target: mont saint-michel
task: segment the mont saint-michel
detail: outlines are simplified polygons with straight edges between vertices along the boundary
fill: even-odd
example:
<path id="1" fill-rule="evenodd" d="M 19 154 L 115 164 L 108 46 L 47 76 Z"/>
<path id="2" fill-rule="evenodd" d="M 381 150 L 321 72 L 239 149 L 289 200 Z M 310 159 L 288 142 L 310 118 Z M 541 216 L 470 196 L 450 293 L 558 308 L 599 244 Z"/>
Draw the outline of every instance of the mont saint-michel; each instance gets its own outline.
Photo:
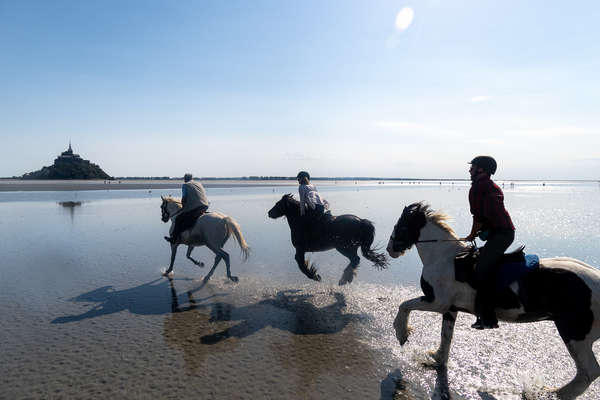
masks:
<path id="1" fill-rule="evenodd" d="M 78 154 L 74 154 L 70 141 L 69 146 L 67 150 L 61 153 L 54 161 L 53 166 L 45 166 L 40 170 L 27 173 L 22 176 L 22 179 L 108 179 L 112 178 L 108 174 L 101 169 L 101 167 L 83 158 Z"/>

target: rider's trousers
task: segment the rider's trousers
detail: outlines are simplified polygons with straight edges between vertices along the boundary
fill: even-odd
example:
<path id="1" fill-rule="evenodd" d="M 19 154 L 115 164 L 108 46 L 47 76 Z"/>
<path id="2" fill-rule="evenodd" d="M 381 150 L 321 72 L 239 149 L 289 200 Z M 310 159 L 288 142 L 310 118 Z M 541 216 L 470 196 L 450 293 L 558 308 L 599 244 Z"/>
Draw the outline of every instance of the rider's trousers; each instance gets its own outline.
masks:
<path id="1" fill-rule="evenodd" d="M 178 215 L 175 220 L 175 225 L 171 237 L 176 240 L 179 238 L 180 233 L 192 227 L 198 217 L 205 213 L 208 207 L 209 206 L 200 206 L 189 211 Z"/>
<path id="2" fill-rule="evenodd" d="M 476 270 L 476 277 L 478 288 L 475 300 L 475 310 L 477 315 L 487 322 L 497 322 L 494 309 L 496 293 L 495 286 L 496 274 L 498 270 L 501 259 L 504 253 L 513 242 L 515 234 L 514 230 L 497 230 L 491 231 L 486 243 L 480 250 L 480 254 L 477 261 Z"/>

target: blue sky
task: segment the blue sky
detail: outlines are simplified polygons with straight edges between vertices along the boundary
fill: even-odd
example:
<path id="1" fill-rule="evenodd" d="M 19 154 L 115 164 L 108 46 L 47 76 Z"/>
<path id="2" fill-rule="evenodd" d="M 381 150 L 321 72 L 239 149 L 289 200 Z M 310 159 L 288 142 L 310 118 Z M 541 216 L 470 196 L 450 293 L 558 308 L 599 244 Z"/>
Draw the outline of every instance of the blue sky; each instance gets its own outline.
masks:
<path id="1" fill-rule="evenodd" d="M 600 2 L 448 0 L 382 1 L 58 1 L 0 0 L 0 137 L 0 176 L 20 175 L 50 164 L 72 139 L 74 150 L 116 176 L 181 175 L 188 170 L 199 176 L 292 175 L 305 168 L 315 176 L 362 176 L 444 178 L 468 177 L 466 161 L 479 154 L 491 154 L 500 162 L 497 179 L 600 179 L 600 82 L 597 75 L 600 68 Z"/>

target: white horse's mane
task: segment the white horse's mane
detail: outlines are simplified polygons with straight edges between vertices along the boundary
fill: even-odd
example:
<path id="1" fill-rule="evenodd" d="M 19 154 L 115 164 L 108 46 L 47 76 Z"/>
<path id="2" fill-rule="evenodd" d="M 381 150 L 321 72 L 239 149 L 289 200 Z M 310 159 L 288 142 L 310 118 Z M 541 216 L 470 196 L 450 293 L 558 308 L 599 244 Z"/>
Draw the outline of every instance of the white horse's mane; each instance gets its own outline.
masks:
<path id="1" fill-rule="evenodd" d="M 180 206 L 182 205 L 181 201 L 169 195 L 170 196 L 162 197 L 162 199 L 168 202 L 175 203 Z"/>

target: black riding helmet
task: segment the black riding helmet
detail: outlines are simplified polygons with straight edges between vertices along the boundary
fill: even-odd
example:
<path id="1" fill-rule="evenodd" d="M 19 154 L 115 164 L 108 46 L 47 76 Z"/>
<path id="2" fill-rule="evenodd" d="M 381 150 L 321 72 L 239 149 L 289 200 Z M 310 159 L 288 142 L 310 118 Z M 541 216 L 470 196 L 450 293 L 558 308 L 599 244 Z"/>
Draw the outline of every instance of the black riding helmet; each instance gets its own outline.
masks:
<path id="1" fill-rule="evenodd" d="M 308 172 L 306 171 L 300 171 L 297 175 L 297 180 L 299 180 L 305 178 L 310 179 L 310 176 Z"/>
<path id="2" fill-rule="evenodd" d="M 487 173 L 492 176 L 496 171 L 497 167 L 497 164 L 494 158 L 490 156 L 476 156 L 469 164 L 475 165 L 481 168 Z"/>

